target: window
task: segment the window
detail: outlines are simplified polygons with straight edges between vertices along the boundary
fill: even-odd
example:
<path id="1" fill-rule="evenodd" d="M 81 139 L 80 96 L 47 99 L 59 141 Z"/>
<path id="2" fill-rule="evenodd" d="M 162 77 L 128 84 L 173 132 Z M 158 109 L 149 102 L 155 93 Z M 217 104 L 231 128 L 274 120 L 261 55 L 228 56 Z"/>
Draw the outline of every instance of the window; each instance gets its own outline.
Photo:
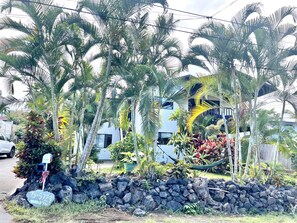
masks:
<path id="1" fill-rule="evenodd" d="M 167 98 L 156 97 L 155 99 L 160 106 L 161 104 L 161 108 L 164 109 L 169 110 L 173 110 L 174 106 L 173 101 L 169 100 L 165 99 Z"/>
<path id="2" fill-rule="evenodd" d="M 97 134 L 95 142 L 96 146 L 96 147 L 101 148 L 107 148 L 111 143 L 112 145 L 112 134 Z"/>
<path id="3" fill-rule="evenodd" d="M 0 135 L 0 140 L 5 140 L 4 136 L 2 135 Z"/>
<path id="4" fill-rule="evenodd" d="M 173 110 L 173 102 L 171 101 L 164 101 L 166 102 L 162 103 L 162 109 Z"/>
<path id="5" fill-rule="evenodd" d="M 163 145 L 167 145 L 172 135 L 172 133 L 170 132 L 159 132 L 158 135 L 158 144 Z"/>

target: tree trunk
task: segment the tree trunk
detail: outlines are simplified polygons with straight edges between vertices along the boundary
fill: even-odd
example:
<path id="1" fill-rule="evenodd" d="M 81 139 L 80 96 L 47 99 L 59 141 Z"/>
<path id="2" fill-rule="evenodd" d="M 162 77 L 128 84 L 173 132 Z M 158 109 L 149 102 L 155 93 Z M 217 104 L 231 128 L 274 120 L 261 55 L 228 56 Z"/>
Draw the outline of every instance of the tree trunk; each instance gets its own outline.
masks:
<path id="1" fill-rule="evenodd" d="M 160 128 L 160 126 L 158 122 L 158 126 L 157 130 L 158 129 L 156 133 L 155 134 L 154 138 L 153 139 L 153 155 L 152 160 L 155 161 L 156 161 L 156 152 L 158 137 L 158 132 Z M 158 114 L 157 112 L 158 116 L 158 121 L 160 120 L 160 116 L 161 110 L 160 106 L 158 104 Z"/>
<path id="2" fill-rule="evenodd" d="M 256 121 L 257 102 L 258 94 L 258 89 L 257 89 L 254 94 L 254 104 L 252 108 L 250 119 L 250 136 L 249 141 L 248 152 L 247 156 L 245 169 L 244 172 L 244 178 L 246 178 L 248 173 L 249 168 L 249 164 L 251 159 L 252 150 L 255 145 L 255 141 L 256 127 L 257 122 Z"/>
<path id="3" fill-rule="evenodd" d="M 239 89 L 237 88 L 239 87 L 237 83 L 236 75 L 234 67 L 232 67 L 232 73 L 234 89 L 234 94 L 235 112 L 235 126 L 236 130 L 235 141 L 234 160 L 234 172 L 235 176 L 238 172 L 238 168 L 239 152 L 240 137 L 239 132 L 239 124 L 240 126 L 239 120 L 239 116 L 238 99 L 238 95 L 237 93 Z"/>
<path id="4" fill-rule="evenodd" d="M 277 161 L 278 161 L 278 155 L 280 143 L 280 134 L 282 126 L 283 120 L 285 109 L 285 102 L 286 104 L 285 96 L 282 101 L 282 110 L 281 117 L 278 128 L 278 134 L 277 138 L 276 149 L 274 154 L 273 165 L 273 173 L 275 173 Z"/>
<path id="5" fill-rule="evenodd" d="M 72 161 L 72 154 L 73 156 L 72 143 L 73 130 L 74 122 L 74 117 L 76 102 L 75 94 L 74 92 L 73 99 L 73 103 L 71 111 L 70 129 L 69 145 L 68 148 L 69 146 L 69 166 L 71 169 Z"/>
<path id="6" fill-rule="evenodd" d="M 136 108 L 135 99 L 132 99 L 131 106 L 131 123 L 133 138 L 134 149 L 136 154 L 137 164 L 141 163 L 140 162 L 140 158 L 137 144 L 137 138 L 135 124 L 135 116 Z"/>
<path id="7" fill-rule="evenodd" d="M 255 152 L 256 156 L 255 157 L 255 164 L 259 165 L 258 166 L 258 178 L 260 181 L 262 174 L 262 170 L 260 156 L 260 145 L 259 136 L 258 138 L 259 132 L 257 127 L 257 134 L 255 135 L 256 141 Z"/>
<path id="8" fill-rule="evenodd" d="M 230 168 L 230 172 L 232 180 L 233 182 L 234 180 L 234 172 L 233 165 L 232 154 L 230 142 L 228 127 L 227 122 L 225 115 L 225 110 L 222 106 L 223 99 L 222 98 L 222 89 L 221 82 L 219 79 L 218 84 L 219 97 L 220 103 L 220 108 L 224 123 L 225 130 L 227 143 L 227 149 L 229 162 Z"/>
<path id="9" fill-rule="evenodd" d="M 54 138 L 56 142 L 59 142 L 59 136 L 58 119 L 58 109 L 57 100 L 55 92 L 55 87 L 54 78 L 52 73 L 50 70 L 50 87 L 51 93 L 52 111 L 52 116 L 53 128 Z"/>
<path id="10" fill-rule="evenodd" d="M 93 145 L 95 137 L 97 134 L 100 124 L 102 117 L 102 116 L 106 94 L 108 86 L 108 81 L 111 70 L 112 51 L 112 47 L 113 46 L 109 45 L 109 51 L 107 61 L 107 67 L 104 79 L 103 85 L 101 91 L 101 95 L 100 100 L 98 104 L 96 113 L 93 121 L 85 144 L 84 149 L 80 158 L 80 160 L 78 164 L 77 173 L 81 173 L 84 167 L 91 152 Z"/>

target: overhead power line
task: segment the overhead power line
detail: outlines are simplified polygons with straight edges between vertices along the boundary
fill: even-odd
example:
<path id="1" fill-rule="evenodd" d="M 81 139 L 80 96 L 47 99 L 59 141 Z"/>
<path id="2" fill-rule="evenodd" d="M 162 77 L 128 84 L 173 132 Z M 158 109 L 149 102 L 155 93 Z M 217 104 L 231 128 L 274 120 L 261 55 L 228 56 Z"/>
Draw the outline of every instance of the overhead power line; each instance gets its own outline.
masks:
<path id="1" fill-rule="evenodd" d="M 213 17 L 218 14 L 225 10 L 227 8 L 234 4 L 234 3 L 238 1 L 239 0 L 235 0 L 229 4 L 222 9 L 217 12 L 210 17 Z"/>
<path id="2" fill-rule="evenodd" d="M 30 0 L 17 0 L 22 2 L 33 3 L 38 4 L 46 6 L 58 8 L 64 10 L 74 11 L 80 13 L 84 13 L 89 14 L 95 16 L 100 16 L 96 13 L 95 13 L 88 11 L 79 10 L 63 6 L 53 5 L 41 2 L 38 2 Z M 242 43 L 249 45 L 260 46 L 262 46 L 258 44 L 254 44 L 250 42 L 241 42 L 241 41 L 229 38 L 229 39 L 223 36 L 206 35 L 209 37 L 233 42 L 237 42 Z M 130 19 L 123 18 L 111 16 L 106 16 L 106 18 L 123 21 L 123 22 L 140 23 L 140 21 L 138 21 Z M 174 28 L 170 28 L 174 31 L 181 32 L 189 34 L 196 34 L 192 31 L 189 31 L 181 30 Z M 146 25 L 157 28 L 161 28 L 165 29 L 168 27 L 162 27 L 157 25 L 151 24 L 146 24 Z M 283 51 L 287 51 L 287 49 L 282 48 L 278 48 L 278 49 Z M 264 67 L 260 69 L 269 69 L 271 68 L 267 68 Z M 293 70 L 286 70 L 289 71 L 295 71 L 295 69 L 291 69 Z M 186 12 L 190 14 L 196 14 L 194 13 Z M 181 10 L 176 10 L 179 11 L 183 11 Z M 254 67 L 250 67 L 248 68 L 252 68 Z M 198 14 L 197 14 L 197 15 L 201 16 Z M 157 6 L 160 7 L 162 6 Z"/>
<path id="3" fill-rule="evenodd" d="M 88 11 L 80 10 L 67 7 L 63 6 L 53 5 L 41 2 L 38 2 L 30 0 L 17 0 L 22 2 L 33 3 L 56 8 L 67 10 L 79 13 L 83 13 L 88 14 L 95 16 L 100 16 L 99 14 Z M 234 39 L 229 39 L 224 36 L 220 36 L 208 35 L 206 36 L 217 39 L 225 40 L 233 42 L 243 43 L 249 45 L 260 46 L 262 46 L 258 44 L 254 44 L 250 42 L 242 42 L 238 40 Z M 125 22 L 129 22 L 138 24 L 141 22 L 131 19 L 124 18 L 112 16 L 106 16 L 106 18 L 117 20 Z M 192 35 L 196 33 L 192 30 L 193 31 L 188 31 L 175 28 L 169 28 L 173 31 L 189 34 L 190 34 Z M 204 16 L 205 18 L 209 18 L 206 16 L 195 13 L 187 12 L 185 11 L 168 8 L 169 9 L 177 11 L 182 12 L 188 13 L 192 15 Z M 159 25 L 153 24 L 149 24 L 147 23 L 146 25 L 157 28 L 165 29 L 168 27 L 157 26 Z M 281 48 L 277 48 L 280 50 L 285 51 L 285 49 Z M 295 43 L 292 43 L 287 42 L 285 43 L 293 44 Z M 231 23 L 231 21 L 225 20 L 223 21 L 227 21 Z M 163 7 L 161 6 L 155 5 L 158 7 Z"/>

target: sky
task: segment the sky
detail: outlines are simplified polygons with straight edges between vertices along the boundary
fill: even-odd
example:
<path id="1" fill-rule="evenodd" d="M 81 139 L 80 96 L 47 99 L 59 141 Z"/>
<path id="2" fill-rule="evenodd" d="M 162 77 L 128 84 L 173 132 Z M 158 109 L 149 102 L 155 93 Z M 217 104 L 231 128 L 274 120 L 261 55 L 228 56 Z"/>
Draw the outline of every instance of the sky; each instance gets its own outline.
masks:
<path id="1" fill-rule="evenodd" d="M 167 0 L 169 4 L 169 8 L 168 12 L 173 12 L 176 19 L 180 20 L 176 28 L 179 30 L 189 31 L 191 32 L 197 28 L 203 23 L 207 21 L 205 18 L 174 11 L 169 10 L 171 9 L 175 9 L 189 12 L 207 16 L 211 16 L 215 19 L 221 19 L 230 20 L 232 16 L 246 5 L 252 3 L 259 2 L 263 4 L 263 11 L 264 15 L 268 15 L 277 9 L 283 6 L 293 6 L 297 7 L 297 0 L 262 0 L 258 1 L 248 0 Z M 188 45 L 188 38 L 189 34 L 181 32 L 175 32 L 174 35 L 176 38 L 180 39 L 182 46 L 186 49 Z M 55 0 L 56 3 L 63 6 L 74 8 L 76 4 L 76 0 Z M 16 87 L 16 93 L 15 95 L 18 99 L 24 95 L 24 88 L 20 85 Z M 4 36 L 13 35 L 13 33 L 5 31 L 6 32 L 0 31 L 0 38 Z M 2 90 L 4 95 L 8 94 L 3 87 L 3 79 L 0 79 L 0 90 Z M 156 15 L 162 11 L 160 8 L 153 8 L 153 15 L 155 12 Z M 15 18 L 19 20 L 23 20 L 26 18 L 22 16 L 16 16 Z M 193 73 L 198 72 L 194 69 L 193 71 L 188 72 Z M 0 6 L 2 2 L 5 0 L 0 0 Z M 20 13 L 15 12 L 16 15 Z M 0 14 L 0 19 L 2 16 L 0 12 Z"/>

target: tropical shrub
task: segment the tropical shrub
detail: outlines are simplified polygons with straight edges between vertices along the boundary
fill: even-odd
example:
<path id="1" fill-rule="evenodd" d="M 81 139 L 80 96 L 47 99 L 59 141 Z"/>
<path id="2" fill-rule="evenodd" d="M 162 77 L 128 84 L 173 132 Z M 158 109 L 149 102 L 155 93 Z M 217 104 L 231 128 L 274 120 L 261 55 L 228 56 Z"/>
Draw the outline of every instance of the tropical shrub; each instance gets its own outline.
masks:
<path id="1" fill-rule="evenodd" d="M 211 210 L 198 203 L 194 203 L 192 204 L 188 204 L 184 206 L 182 212 L 189 215 L 202 215 L 207 214 L 211 212 Z"/>
<path id="2" fill-rule="evenodd" d="M 157 179 L 161 179 L 165 177 L 167 172 L 170 168 L 170 166 L 169 165 L 165 165 L 154 161 L 152 161 L 146 157 L 142 157 L 141 161 L 135 169 L 134 172 L 142 177 L 153 180 Z"/>
<path id="3" fill-rule="evenodd" d="M 227 158 L 227 139 L 225 135 L 223 134 L 219 134 L 216 138 L 212 139 L 202 140 L 197 139 L 193 139 L 193 143 L 196 150 L 195 151 L 194 155 L 196 159 L 195 158 L 195 163 L 203 165 L 215 162 L 222 159 Z M 228 166 L 227 167 L 227 162 L 224 163 L 211 169 L 211 172 L 217 172 L 222 173 L 226 171 Z M 233 153 L 235 144 L 233 139 L 230 140 L 230 141 L 232 153 Z"/>
<path id="4" fill-rule="evenodd" d="M 134 151 L 133 137 L 132 133 L 128 133 L 124 139 L 122 141 L 118 141 L 117 143 L 109 145 L 108 149 L 109 149 L 111 154 L 111 158 L 118 168 L 122 168 L 124 163 L 123 160 L 125 157 L 125 153 L 128 152 L 133 153 Z M 144 139 L 143 136 L 139 135 L 137 135 L 137 143 L 139 151 L 144 151 L 145 145 Z"/>
<path id="5" fill-rule="evenodd" d="M 182 160 L 179 160 L 177 163 L 173 164 L 168 164 L 168 166 L 172 166 L 172 168 L 166 172 L 170 175 L 168 176 L 172 176 L 176 178 L 187 178 L 190 173 L 190 165 L 186 163 Z"/>
<path id="6" fill-rule="evenodd" d="M 60 158 L 61 150 L 56 144 L 53 140 L 47 139 L 44 138 L 45 128 L 45 123 L 43 119 L 40 115 L 36 113 L 31 111 L 28 115 L 28 120 L 23 141 L 25 143 L 19 144 L 18 152 L 16 156 L 19 160 L 14 168 L 14 172 L 18 177 L 23 178 L 27 178 L 38 173 L 36 171 L 36 166 L 42 162 L 42 158 L 44 154 L 49 153 L 53 154 L 53 160 L 48 166 L 48 170 L 52 173 L 56 173 L 62 169 L 62 162 Z"/>
<path id="7" fill-rule="evenodd" d="M 168 144 L 173 144 L 175 147 L 175 151 L 178 155 L 182 154 L 186 162 L 190 164 L 206 165 L 220 160 L 226 158 L 227 158 L 227 140 L 225 134 L 220 134 L 215 137 L 208 139 L 202 140 L 199 134 L 192 135 L 184 133 L 174 133 Z M 226 171 L 228 166 L 227 161 L 219 166 L 212 168 L 211 172 L 218 172 L 222 173 Z M 231 150 L 234 151 L 234 144 L 235 144 L 232 138 L 230 142 L 231 144 Z"/>
<path id="8" fill-rule="evenodd" d="M 186 161 L 190 163 L 194 162 L 193 161 L 192 159 L 195 148 L 193 146 L 193 142 L 192 144 L 193 137 L 187 133 L 173 133 L 168 143 L 170 145 L 174 145 L 174 151 L 177 155 L 177 159 L 179 159 L 182 155 Z"/>

